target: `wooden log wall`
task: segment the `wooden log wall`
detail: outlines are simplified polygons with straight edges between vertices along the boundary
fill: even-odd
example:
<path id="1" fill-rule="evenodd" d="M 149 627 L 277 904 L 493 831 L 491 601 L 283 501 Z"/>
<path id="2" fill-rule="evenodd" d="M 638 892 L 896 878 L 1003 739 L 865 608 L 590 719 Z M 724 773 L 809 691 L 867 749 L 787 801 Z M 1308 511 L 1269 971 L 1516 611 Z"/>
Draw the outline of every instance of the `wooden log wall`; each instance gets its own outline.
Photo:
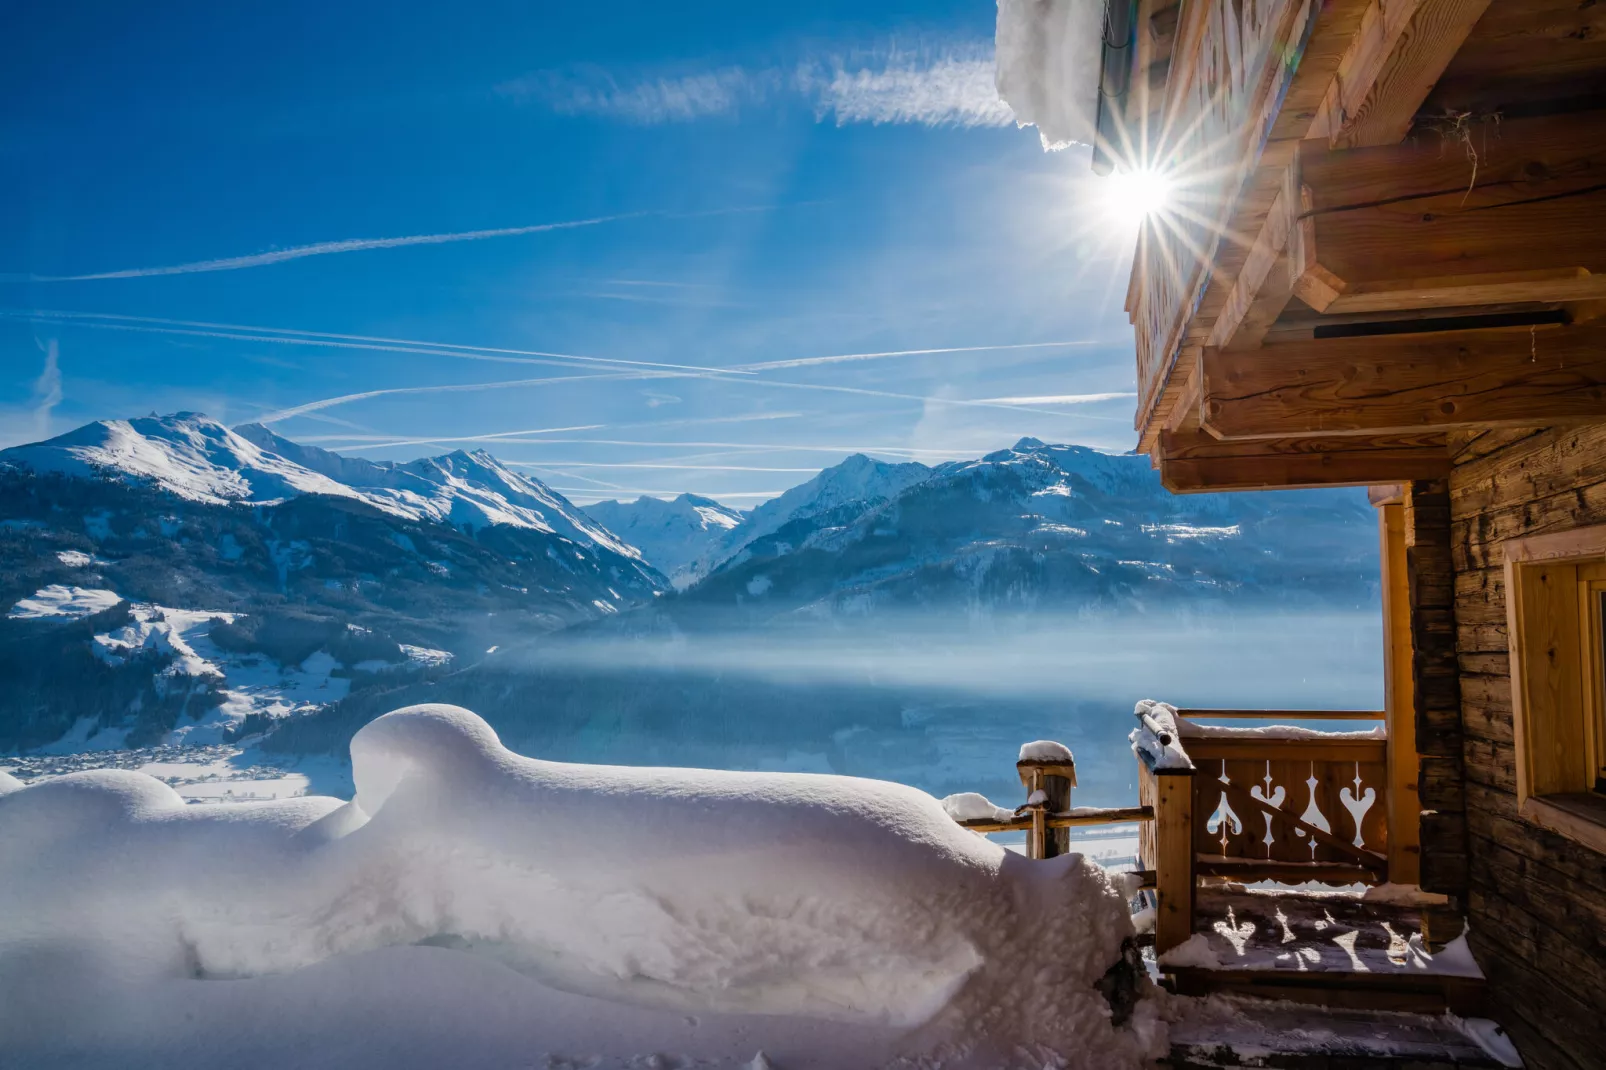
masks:
<path id="1" fill-rule="evenodd" d="M 1426 916 L 1427 938 L 1436 945 L 1459 934 L 1462 901 L 1467 890 L 1467 840 L 1463 779 L 1463 741 L 1455 629 L 1455 575 L 1451 547 L 1451 499 L 1447 480 L 1416 481 L 1405 486 L 1404 505 L 1407 585 L 1410 610 L 1411 670 L 1417 749 L 1420 759 L 1418 790 L 1422 811 L 1420 826 L 1420 882 L 1423 889 L 1448 895 L 1452 900 L 1449 918 Z"/>
<path id="2" fill-rule="evenodd" d="M 1461 756 L 1466 781 L 1458 789 L 1451 781 L 1452 757 L 1423 757 L 1423 807 L 1464 800 L 1466 901 L 1472 946 L 1490 982 L 1489 1006 L 1517 1040 L 1530 1070 L 1578 1070 L 1600 1066 L 1606 1047 L 1606 857 L 1518 817 L 1502 542 L 1506 539 L 1606 522 L 1606 424 L 1581 428 L 1495 430 L 1454 434 L 1450 445 L 1455 463 L 1449 483 L 1457 661 L 1459 668 Z M 1423 885 L 1428 888 L 1432 855 L 1424 820 Z"/>

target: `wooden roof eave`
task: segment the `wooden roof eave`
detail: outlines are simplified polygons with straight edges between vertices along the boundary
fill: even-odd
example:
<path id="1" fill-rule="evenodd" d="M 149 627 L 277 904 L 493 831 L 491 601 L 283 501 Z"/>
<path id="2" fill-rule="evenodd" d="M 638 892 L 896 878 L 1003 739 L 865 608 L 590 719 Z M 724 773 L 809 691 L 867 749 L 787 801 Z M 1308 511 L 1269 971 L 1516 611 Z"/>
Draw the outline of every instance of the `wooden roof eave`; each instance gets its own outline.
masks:
<path id="1" fill-rule="evenodd" d="M 1297 163 L 1299 142 L 1315 135 L 1331 145 L 1385 144 L 1402 139 L 1423 99 L 1487 5 L 1488 0 L 1396 0 L 1386 6 L 1378 0 L 1331 0 L 1317 10 L 1286 88 L 1266 102 L 1274 112 L 1254 162 L 1232 196 L 1202 277 L 1194 280 L 1192 308 L 1166 344 L 1168 351 L 1162 371 L 1143 386 L 1135 421 L 1142 449 L 1158 459 L 1160 434 L 1197 423 L 1190 408 L 1198 403 L 1196 379 L 1178 375 L 1179 358 L 1193 347 L 1223 343 L 1217 326 L 1224 311 L 1248 315 L 1264 279 L 1254 279 L 1246 300 L 1239 283 L 1247 268 L 1269 276 L 1281 262 L 1268 251 L 1268 228 L 1278 225 L 1271 217 Z M 1173 118 L 1185 76 L 1168 80 L 1166 114 Z M 1136 256 L 1129 288 L 1129 312 L 1148 264 Z M 1273 293 L 1260 315 L 1274 320 L 1281 307 Z M 1199 20 L 1183 19 L 1190 30 Z M 1207 4 L 1190 4 L 1195 13 Z"/>

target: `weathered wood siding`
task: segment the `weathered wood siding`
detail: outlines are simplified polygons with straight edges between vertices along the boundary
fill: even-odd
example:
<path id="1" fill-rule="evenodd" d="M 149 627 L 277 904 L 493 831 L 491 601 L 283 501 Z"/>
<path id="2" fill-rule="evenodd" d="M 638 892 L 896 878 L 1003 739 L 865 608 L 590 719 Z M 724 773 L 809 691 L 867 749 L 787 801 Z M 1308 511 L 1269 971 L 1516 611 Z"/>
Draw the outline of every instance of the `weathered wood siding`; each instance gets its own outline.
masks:
<path id="1" fill-rule="evenodd" d="M 1456 462 L 1449 485 L 1456 647 L 1459 674 L 1461 758 L 1465 773 L 1466 895 L 1473 947 L 1489 979 L 1491 1011 L 1514 1033 L 1532 1070 L 1581 1070 L 1606 1065 L 1606 857 L 1517 817 L 1514 738 L 1501 542 L 1513 537 L 1606 522 L 1606 425 L 1586 428 L 1488 431 L 1451 438 Z M 1423 803 L 1429 809 L 1431 760 L 1423 759 Z M 1431 846 L 1424 826 L 1424 886 L 1428 886 Z"/>
<path id="2" fill-rule="evenodd" d="M 1467 890 L 1467 863 L 1462 734 L 1455 629 L 1455 596 L 1450 495 L 1447 481 L 1417 481 L 1406 486 L 1404 505 L 1408 599 L 1410 606 L 1413 699 L 1416 712 L 1416 744 L 1420 759 L 1418 790 L 1421 806 L 1421 884 L 1425 889 L 1452 895 L 1457 915 Z M 1429 939 L 1438 942 L 1444 938 L 1438 918 L 1428 917 Z"/>

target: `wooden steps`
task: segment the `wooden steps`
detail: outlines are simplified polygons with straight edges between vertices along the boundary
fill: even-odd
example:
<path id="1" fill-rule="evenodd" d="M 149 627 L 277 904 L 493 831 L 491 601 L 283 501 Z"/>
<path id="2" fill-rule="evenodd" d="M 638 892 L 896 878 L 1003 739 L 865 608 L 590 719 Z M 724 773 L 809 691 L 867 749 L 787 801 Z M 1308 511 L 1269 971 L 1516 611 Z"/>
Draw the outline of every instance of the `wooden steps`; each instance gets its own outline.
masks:
<path id="1" fill-rule="evenodd" d="M 1410 941 L 1421 932 L 1421 908 L 1406 904 L 1367 900 L 1358 894 L 1262 889 L 1217 884 L 1197 888 L 1195 936 L 1216 964 L 1162 967 L 1170 988 L 1182 995 L 1197 996 L 1219 993 L 1348 1009 L 1480 1016 L 1484 1005 L 1484 979 L 1428 970 L 1419 966 Z"/>
<path id="2" fill-rule="evenodd" d="M 1463 1016 L 1483 1016 L 1485 981 L 1475 978 L 1420 973 L 1390 974 L 1343 971 L 1300 972 L 1276 969 L 1211 969 L 1184 967 L 1170 970 L 1173 990 L 1181 995 L 1202 996 L 1217 993 L 1308 1004 L 1322 1007 L 1364 1010 L 1383 1010 L 1432 1014 L 1448 1012 Z"/>
<path id="3" fill-rule="evenodd" d="M 1170 1055 L 1161 1064 L 1179 1070 L 1474 1070 L 1489 1070 L 1503 1065 L 1451 1022 L 1441 1017 L 1386 1012 L 1297 1008 L 1242 999 L 1223 1012 L 1185 1021 L 1172 1028 Z"/>

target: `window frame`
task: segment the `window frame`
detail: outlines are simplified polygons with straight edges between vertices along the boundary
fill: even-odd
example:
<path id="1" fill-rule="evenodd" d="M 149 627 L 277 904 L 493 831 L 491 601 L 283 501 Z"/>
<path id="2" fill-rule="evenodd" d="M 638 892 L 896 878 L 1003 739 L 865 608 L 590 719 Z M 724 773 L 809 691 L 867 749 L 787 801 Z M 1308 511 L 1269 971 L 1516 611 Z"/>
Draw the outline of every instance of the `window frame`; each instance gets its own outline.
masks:
<path id="1" fill-rule="evenodd" d="M 1508 540 L 1505 544 L 1505 587 L 1519 815 L 1601 853 L 1606 853 L 1606 795 L 1594 790 L 1606 759 L 1606 652 L 1602 649 L 1600 597 L 1590 592 L 1606 590 L 1606 524 Z"/>
<path id="2" fill-rule="evenodd" d="M 1606 796 L 1606 559 L 1579 562 L 1578 586 L 1581 650 L 1580 660 L 1583 671 L 1583 695 L 1589 751 L 1593 756 L 1595 780 L 1591 790 Z"/>

